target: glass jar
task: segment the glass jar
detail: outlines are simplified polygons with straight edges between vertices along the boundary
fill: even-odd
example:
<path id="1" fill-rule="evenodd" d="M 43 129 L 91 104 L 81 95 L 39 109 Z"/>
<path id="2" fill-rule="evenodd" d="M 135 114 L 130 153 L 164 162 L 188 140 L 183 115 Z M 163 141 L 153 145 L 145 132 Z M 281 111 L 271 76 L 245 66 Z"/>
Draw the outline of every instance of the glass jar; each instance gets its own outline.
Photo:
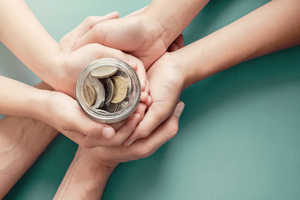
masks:
<path id="1" fill-rule="evenodd" d="M 113 125 L 123 124 L 126 120 L 136 109 L 140 100 L 141 92 L 141 87 L 139 79 L 135 71 L 126 63 L 120 60 L 112 58 L 103 58 L 90 63 L 83 69 L 78 78 L 76 84 L 76 99 L 80 107 L 87 116 L 96 121 Z M 98 79 L 91 75 L 94 69 L 101 70 L 108 67 L 111 68 L 117 68 L 117 72 L 114 74 L 108 77 L 108 79 L 104 78 Z M 114 96 L 119 94 L 117 90 L 124 92 L 127 90 L 125 95 L 118 99 L 119 102 L 112 103 Z M 127 89 L 123 88 L 125 81 Z M 93 97 L 93 94 L 96 94 L 96 98 Z M 114 90 L 113 94 L 111 94 L 112 90 Z M 86 95 L 88 91 L 90 95 Z M 112 82 L 114 85 L 110 86 Z M 119 83 L 123 84 L 121 87 Z M 94 98 L 91 101 L 90 98 Z M 91 102 L 95 102 L 92 105 Z"/>

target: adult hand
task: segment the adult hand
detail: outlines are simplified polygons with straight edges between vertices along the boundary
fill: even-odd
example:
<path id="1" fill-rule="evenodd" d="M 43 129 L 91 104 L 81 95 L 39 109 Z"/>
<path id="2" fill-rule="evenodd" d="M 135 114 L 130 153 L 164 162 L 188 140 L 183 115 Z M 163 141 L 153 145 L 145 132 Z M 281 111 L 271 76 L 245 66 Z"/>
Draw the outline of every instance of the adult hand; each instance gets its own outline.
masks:
<path id="1" fill-rule="evenodd" d="M 136 111 L 139 114 L 133 114 L 125 125 L 122 126 L 119 130 L 115 132 L 110 126 L 92 120 L 85 115 L 79 107 L 76 101 L 67 95 L 59 92 L 51 91 L 45 91 L 40 95 L 43 103 L 38 105 L 43 109 L 37 114 L 38 118 L 53 127 L 72 140 L 78 144 L 83 147 L 90 148 L 98 146 L 116 146 L 121 144 L 128 138 L 130 134 L 127 127 L 133 127 L 135 128 L 139 121 L 139 120 L 143 118 L 146 107 L 145 103 L 140 103 Z"/>
<path id="2" fill-rule="evenodd" d="M 79 147 L 78 153 L 83 156 L 88 160 L 87 162 L 95 163 L 99 166 L 105 169 L 110 169 L 115 167 L 121 162 L 127 162 L 127 161 L 139 159 L 147 157 L 154 153 L 157 149 L 169 140 L 173 138 L 177 134 L 179 118 L 184 108 L 184 102 L 178 102 L 176 108 L 168 119 L 148 137 L 137 141 L 128 147 L 124 147 L 123 145 L 114 147 L 99 147 L 91 149 L 87 149 Z M 129 135 L 135 128 L 134 124 L 128 123 L 128 126 L 124 130 L 123 134 Z"/>
<path id="3" fill-rule="evenodd" d="M 145 93 L 142 96 L 141 100 L 147 101 L 148 96 L 146 90 L 147 81 L 146 80 L 146 73 L 143 65 L 141 61 L 130 55 L 126 54 L 119 50 L 114 49 L 95 43 L 86 45 L 72 52 L 71 49 L 72 45 L 83 35 L 88 31 L 96 24 L 102 21 L 112 19 L 118 17 L 118 13 L 112 13 L 102 17 L 97 17 L 93 16 L 86 19 L 77 27 L 72 31 L 64 36 L 59 43 L 62 51 L 54 55 L 55 64 L 53 69 L 51 73 L 50 84 L 55 90 L 60 91 L 67 94 L 72 97 L 75 97 L 75 89 L 76 81 L 80 73 L 85 66 L 89 63 L 97 59 L 102 58 L 116 58 L 121 60 L 127 63 L 135 69 L 140 79 L 142 89 Z"/>
<path id="4" fill-rule="evenodd" d="M 83 46 L 87 44 L 96 43 L 102 44 L 106 46 L 125 51 L 133 55 L 139 59 L 144 63 L 146 69 L 165 52 L 169 45 L 166 38 L 167 37 L 164 33 L 164 30 L 160 23 L 153 18 L 149 17 L 138 11 L 124 18 L 107 20 L 97 24 L 85 34 L 78 39 L 74 44 L 71 50 L 76 50 Z"/>
<path id="5" fill-rule="evenodd" d="M 125 141 L 124 145 L 127 146 L 131 144 L 138 139 L 147 137 L 162 123 L 171 115 L 179 99 L 184 86 L 184 73 L 183 68 L 178 66 L 180 64 L 176 61 L 179 59 L 177 56 L 173 55 L 175 52 L 170 53 L 166 52 L 162 57 L 153 64 L 147 73 L 147 77 L 149 81 L 150 87 L 150 94 L 153 101 L 146 114 L 143 120 L 139 124 L 135 130 L 129 138 Z M 184 46 L 184 41 L 182 35 L 170 46 L 169 51 L 175 51 Z"/>
<path id="6" fill-rule="evenodd" d="M 184 103 L 180 102 L 171 117 L 167 120 L 149 137 L 138 141 L 129 147 L 125 147 L 121 145 L 116 147 L 98 147 L 91 149 L 86 149 L 79 146 L 77 152 L 54 198 L 55 199 L 101 199 L 107 180 L 114 169 L 119 163 L 142 158 L 149 156 L 157 150 L 163 144 L 175 136 L 177 132 L 178 121 L 184 107 Z M 122 134 L 129 135 L 135 128 L 135 123 L 127 123 L 127 127 L 123 127 L 124 132 Z M 145 112 L 142 109 L 141 112 Z"/>

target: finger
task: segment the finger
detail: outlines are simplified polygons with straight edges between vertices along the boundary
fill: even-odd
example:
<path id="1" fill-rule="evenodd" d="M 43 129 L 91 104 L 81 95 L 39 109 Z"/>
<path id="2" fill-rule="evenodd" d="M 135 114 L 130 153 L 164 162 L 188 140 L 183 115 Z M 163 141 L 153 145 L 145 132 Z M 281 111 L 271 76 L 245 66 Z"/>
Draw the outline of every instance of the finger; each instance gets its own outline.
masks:
<path id="1" fill-rule="evenodd" d="M 151 106 L 152 102 L 152 99 L 150 95 L 149 95 L 147 100 L 146 103 L 146 104 L 148 107 Z"/>
<path id="2" fill-rule="evenodd" d="M 139 122 L 144 118 L 145 112 L 147 108 L 147 105 L 144 103 L 139 103 L 139 104 L 135 112 L 136 114 L 137 112 L 140 116 L 140 118 Z"/>
<path id="3" fill-rule="evenodd" d="M 179 49 L 179 47 L 177 43 L 172 43 L 169 47 L 167 51 L 169 52 L 173 52 Z"/>
<path id="4" fill-rule="evenodd" d="M 67 134 L 72 133 L 74 133 L 70 131 L 76 131 L 82 134 L 93 138 L 97 138 L 101 139 L 106 140 L 110 139 L 114 137 L 115 133 L 114 129 L 108 125 L 94 121 L 89 118 L 80 110 L 78 110 L 78 112 L 73 114 L 71 119 L 67 119 L 63 128 L 62 133 L 66 133 L 66 134 L 66 136 L 75 141 L 75 138 L 72 138 L 72 135 L 67 135 Z"/>
<path id="5" fill-rule="evenodd" d="M 87 44 L 93 43 L 97 43 L 117 49 L 124 51 L 129 52 L 133 51 L 141 47 L 141 43 L 145 40 L 139 35 L 142 33 L 136 32 L 139 27 L 135 28 L 131 28 L 137 21 L 136 19 L 124 18 L 118 19 L 113 19 L 102 22 L 97 24 L 90 30 L 76 41 L 70 51 L 72 51 L 81 47 Z"/>
<path id="6" fill-rule="evenodd" d="M 137 125 L 144 116 L 146 105 L 141 103 L 140 103 L 137 108 L 135 112 L 123 126 L 117 131 L 115 135 L 108 140 L 99 138 L 83 137 L 83 133 L 80 136 L 78 132 L 78 136 L 80 138 L 75 140 L 78 141 L 83 145 L 88 146 L 90 148 L 98 146 L 106 147 L 111 146 L 118 146 L 122 144 L 130 135 L 133 132 Z"/>
<path id="7" fill-rule="evenodd" d="M 150 84 L 147 78 L 145 91 L 150 95 Z"/>
<path id="8" fill-rule="evenodd" d="M 139 122 L 140 118 L 140 116 L 137 112 L 136 114 L 134 114 L 129 118 L 128 122 L 125 123 L 116 133 L 116 134 L 113 139 L 109 141 L 105 144 L 102 145 L 105 146 L 120 146 L 130 135 L 134 130 Z"/>
<path id="9" fill-rule="evenodd" d="M 184 38 L 182 34 L 181 34 L 174 40 L 174 44 L 175 43 L 178 45 L 179 49 L 185 46 Z"/>
<path id="10" fill-rule="evenodd" d="M 105 20 L 111 19 L 115 19 L 119 17 L 119 13 L 117 12 L 113 12 L 103 16 L 91 16 L 87 18 L 79 25 L 74 29 L 63 37 L 62 38 L 59 43 L 63 51 L 66 52 L 70 51 L 71 48 L 75 42 L 75 41 L 81 37 L 93 27 L 98 23 L 99 23 Z"/>
<path id="11" fill-rule="evenodd" d="M 138 10 L 133 12 L 126 16 L 124 17 L 129 17 L 137 15 L 143 12 L 148 6 L 146 6 Z"/>
<path id="12" fill-rule="evenodd" d="M 97 59 L 102 58 L 115 58 L 123 61 L 127 63 L 128 63 L 129 59 L 128 58 L 122 51 L 114 49 L 104 46 L 103 45 L 94 43 L 95 44 L 90 44 L 86 45 L 75 51 L 79 58 L 80 57 L 84 57 L 87 63 L 88 63 Z"/>
<path id="13" fill-rule="evenodd" d="M 185 46 L 183 36 L 181 33 L 173 42 L 169 47 L 167 51 L 169 52 L 173 52 Z"/>
<path id="14" fill-rule="evenodd" d="M 72 131 L 62 133 L 64 134 L 79 145 L 85 148 L 104 147 L 113 146 L 117 146 L 121 145 L 134 130 L 139 122 L 140 118 L 140 114 L 135 114 L 128 120 L 129 121 L 125 124 L 113 135 L 111 135 L 111 133 L 109 138 L 103 138 L 105 137 L 100 138 L 92 137 L 83 132 L 85 130 L 77 131 L 74 130 Z"/>
<path id="15" fill-rule="evenodd" d="M 174 109 L 172 105 L 163 103 L 153 103 L 149 108 L 144 118 L 137 127 L 136 129 L 128 139 L 124 142 L 124 146 L 128 146 L 138 139 L 147 137 L 163 122 L 171 115 Z"/>
<path id="16" fill-rule="evenodd" d="M 136 65 L 136 72 L 139 78 L 141 86 L 141 90 L 144 91 L 146 87 L 147 80 L 146 71 L 142 62 L 136 58 L 131 55 L 128 54 L 129 63 L 135 63 Z"/>
<path id="17" fill-rule="evenodd" d="M 146 103 L 148 99 L 149 96 L 147 92 L 141 92 L 141 94 L 140 101 Z"/>
<path id="18" fill-rule="evenodd" d="M 165 143 L 171 139 L 177 134 L 178 130 L 179 119 L 183 111 L 184 107 L 185 106 L 183 102 L 179 102 L 176 107 L 176 108 L 170 117 L 155 130 L 149 137 L 142 139 L 138 140 L 131 145 L 132 146 L 127 147 L 129 153 L 128 157 L 138 159 L 150 156 L 152 154 L 160 147 Z"/>
<path id="19" fill-rule="evenodd" d="M 62 132 L 62 134 L 63 134 L 76 143 L 80 146 L 86 148 L 93 148 L 98 146 L 99 142 L 101 139 L 90 137 L 84 134 L 77 131 L 70 131 L 66 132 Z"/>

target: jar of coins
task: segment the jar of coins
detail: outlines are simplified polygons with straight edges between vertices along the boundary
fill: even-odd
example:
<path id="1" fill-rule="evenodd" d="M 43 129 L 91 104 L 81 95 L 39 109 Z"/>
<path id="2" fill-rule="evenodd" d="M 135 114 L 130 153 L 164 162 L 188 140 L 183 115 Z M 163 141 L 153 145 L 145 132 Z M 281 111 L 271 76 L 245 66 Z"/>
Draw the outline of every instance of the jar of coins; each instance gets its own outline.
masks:
<path id="1" fill-rule="evenodd" d="M 86 115 L 92 119 L 99 122 L 115 125 L 126 121 L 126 120 L 136 109 L 140 100 L 141 91 L 141 87 L 139 79 L 135 71 L 126 63 L 120 60 L 111 58 L 104 58 L 95 61 L 87 65 L 83 70 L 79 76 L 76 85 L 76 98 L 79 105 Z"/>

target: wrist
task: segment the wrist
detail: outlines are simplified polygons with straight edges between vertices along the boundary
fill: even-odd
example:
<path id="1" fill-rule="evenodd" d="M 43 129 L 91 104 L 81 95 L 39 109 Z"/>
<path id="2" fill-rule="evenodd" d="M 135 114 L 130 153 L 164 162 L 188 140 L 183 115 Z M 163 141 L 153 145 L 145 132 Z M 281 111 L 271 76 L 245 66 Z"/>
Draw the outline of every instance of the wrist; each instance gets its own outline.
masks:
<path id="1" fill-rule="evenodd" d="M 94 156 L 91 149 L 87 149 L 79 147 L 76 154 L 80 159 L 83 163 L 88 163 L 89 166 L 88 167 L 93 171 L 98 171 L 102 173 L 103 174 L 110 176 L 110 175 L 117 166 L 120 163 L 118 162 L 112 162 L 101 160 Z M 100 146 L 99 148 L 101 148 Z"/>
<path id="2" fill-rule="evenodd" d="M 169 46 L 176 38 L 180 33 L 177 26 L 173 22 L 172 20 L 163 20 L 149 10 L 147 10 L 147 9 L 138 16 L 141 18 L 142 22 L 146 27 L 152 35 L 156 35 L 157 38 L 163 42 L 166 48 L 166 50 Z"/>
<path id="3" fill-rule="evenodd" d="M 26 109 L 27 107 L 27 112 L 26 116 L 35 119 L 40 120 L 47 123 L 48 122 L 44 119 L 47 119 L 47 114 L 46 112 L 48 111 L 49 103 L 48 103 L 52 93 L 54 93 L 51 91 L 34 88 L 33 87 L 31 91 L 28 95 L 29 97 L 28 99 Z"/>
<path id="4" fill-rule="evenodd" d="M 107 181 L 114 168 L 110 168 L 104 167 L 93 159 L 88 155 L 86 154 L 85 150 L 79 147 L 73 160 L 59 188 L 54 198 L 55 200 L 60 199 L 73 199 L 71 200 L 80 199 L 101 199 L 101 197 L 105 187 Z"/>

